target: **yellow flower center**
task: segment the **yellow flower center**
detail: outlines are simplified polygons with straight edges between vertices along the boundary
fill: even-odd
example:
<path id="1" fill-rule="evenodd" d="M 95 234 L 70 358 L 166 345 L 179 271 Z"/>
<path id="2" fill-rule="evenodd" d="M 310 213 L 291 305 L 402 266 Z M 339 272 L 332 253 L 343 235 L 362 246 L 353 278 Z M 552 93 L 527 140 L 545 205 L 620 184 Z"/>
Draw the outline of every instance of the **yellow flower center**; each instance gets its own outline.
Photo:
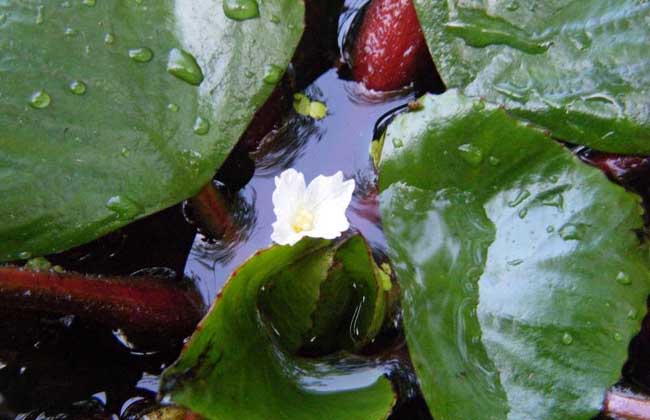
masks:
<path id="1" fill-rule="evenodd" d="M 314 215 L 310 212 L 301 207 L 296 213 L 293 219 L 292 228 L 294 232 L 299 233 L 303 231 L 307 231 L 313 229 Z"/>

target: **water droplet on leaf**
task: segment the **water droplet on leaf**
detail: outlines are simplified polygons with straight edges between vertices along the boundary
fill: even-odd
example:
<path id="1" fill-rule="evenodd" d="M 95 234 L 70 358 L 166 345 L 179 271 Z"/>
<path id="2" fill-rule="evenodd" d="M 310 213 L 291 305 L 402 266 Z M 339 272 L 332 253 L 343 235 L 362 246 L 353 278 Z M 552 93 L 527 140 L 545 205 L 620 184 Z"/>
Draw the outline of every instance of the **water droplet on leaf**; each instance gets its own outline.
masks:
<path id="1" fill-rule="evenodd" d="M 143 212 L 142 207 L 137 203 L 129 198 L 118 195 L 110 198 L 109 199 L 106 204 L 106 208 L 113 212 L 117 215 L 119 219 L 124 220 L 130 220 Z"/>
<path id="2" fill-rule="evenodd" d="M 500 163 L 500 159 L 497 158 L 493 156 L 490 156 L 488 159 L 488 163 L 492 166 L 498 166 Z"/>
<path id="3" fill-rule="evenodd" d="M 562 239 L 566 241 L 571 240 L 581 240 L 586 232 L 587 225 L 583 224 L 570 224 L 572 223 L 564 225 L 561 229 L 560 227 L 559 233 Z"/>
<path id="4" fill-rule="evenodd" d="M 619 272 L 616 277 L 616 280 L 619 284 L 627 286 L 632 284 L 632 281 L 630 277 L 627 273 L 623 272 Z"/>
<path id="5" fill-rule="evenodd" d="M 104 35 L 104 43 L 108 45 L 112 45 L 114 43 L 115 39 L 115 37 L 113 33 L 112 33 L 109 32 Z"/>
<path id="6" fill-rule="evenodd" d="M 151 61 L 153 57 L 153 51 L 146 47 L 141 47 L 139 48 L 135 48 L 128 50 L 128 54 L 131 59 L 137 62 L 144 63 Z"/>
<path id="7" fill-rule="evenodd" d="M 84 95 L 86 91 L 86 85 L 84 82 L 77 80 L 73 80 L 68 86 L 69 91 L 72 93 L 76 95 Z"/>
<path id="8" fill-rule="evenodd" d="M 507 10 L 510 11 L 515 11 L 519 9 L 519 3 L 515 1 L 511 1 L 506 7 Z"/>
<path id="9" fill-rule="evenodd" d="M 64 35 L 67 37 L 73 37 L 77 35 L 78 35 L 78 31 L 76 29 L 69 27 L 67 27 L 64 31 Z"/>
<path id="10" fill-rule="evenodd" d="M 203 80 L 204 76 L 200 67 L 193 56 L 189 53 L 183 50 L 173 48 L 169 53 L 167 64 L 167 72 L 176 77 L 192 85 L 199 85 Z"/>
<path id="11" fill-rule="evenodd" d="M 481 150 L 477 146 L 470 144 L 464 144 L 460 146 L 459 145 L 458 150 L 462 159 L 469 164 L 473 166 L 478 166 L 482 162 L 483 158 L 483 154 Z"/>
<path id="12" fill-rule="evenodd" d="M 37 15 L 35 21 L 35 23 L 39 25 L 43 23 L 44 22 L 44 18 L 43 14 L 44 6 L 38 6 L 37 11 Z"/>
<path id="13" fill-rule="evenodd" d="M 259 7 L 256 0 L 223 0 L 223 9 L 224 13 L 228 18 L 239 21 L 251 19 L 259 17 Z"/>
<path id="14" fill-rule="evenodd" d="M 173 103 L 171 103 L 167 105 L 167 109 L 172 112 L 177 112 L 181 109 L 180 108 L 177 104 Z"/>
<path id="15" fill-rule="evenodd" d="M 520 190 L 515 197 L 515 198 L 507 203 L 509 207 L 516 207 L 522 203 L 524 201 L 531 195 L 530 191 L 523 189 L 525 190 Z"/>
<path id="16" fill-rule="evenodd" d="M 268 84 L 274 84 L 280 81 L 282 76 L 283 72 L 282 68 L 273 64 L 270 64 L 265 66 L 264 70 L 264 74 L 263 81 Z"/>
<path id="17" fill-rule="evenodd" d="M 90 7 L 94 7 L 96 4 L 96 0 L 83 0 L 82 3 L 83 4 Z"/>
<path id="18" fill-rule="evenodd" d="M 392 138 L 392 143 L 394 148 L 399 148 L 403 147 L 404 144 L 402 139 L 400 138 L 394 138 L 396 137 Z"/>
<path id="19" fill-rule="evenodd" d="M 198 135 L 204 135 L 208 133 L 210 127 L 209 122 L 205 119 L 199 116 L 195 120 L 193 127 L 193 132 Z"/>
<path id="20" fill-rule="evenodd" d="M 562 337 L 562 343 L 566 345 L 570 345 L 572 344 L 574 340 L 571 334 L 565 332 Z"/>
<path id="21" fill-rule="evenodd" d="M 31 96 L 29 100 L 29 105 L 36 109 L 43 109 L 49 106 L 51 102 L 51 98 L 48 93 L 42 90 L 34 92 Z"/>

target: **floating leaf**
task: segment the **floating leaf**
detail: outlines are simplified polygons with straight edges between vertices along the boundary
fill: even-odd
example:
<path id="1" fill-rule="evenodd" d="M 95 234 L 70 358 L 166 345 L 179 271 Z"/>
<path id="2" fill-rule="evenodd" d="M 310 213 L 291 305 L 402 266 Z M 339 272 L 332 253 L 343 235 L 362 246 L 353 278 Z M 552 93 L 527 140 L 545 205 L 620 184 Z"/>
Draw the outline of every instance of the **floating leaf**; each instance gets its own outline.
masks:
<path id="1" fill-rule="evenodd" d="M 386 295 L 376 266 L 363 237 L 355 236 L 334 247 L 330 241 L 304 239 L 294 246 L 275 246 L 257 254 L 233 273 L 222 293 L 187 345 L 177 362 L 164 373 L 162 389 L 175 402 L 211 419 L 264 419 L 273 418 L 308 419 L 333 419 L 340 418 L 364 420 L 385 418 L 392 408 L 394 398 L 389 380 L 383 376 L 385 372 L 378 362 L 342 353 L 320 358 L 303 358 L 295 355 L 298 350 L 309 346 L 315 339 L 321 343 L 338 343 L 343 348 L 357 349 L 378 334 L 386 313 Z"/>
<path id="2" fill-rule="evenodd" d="M 644 228 L 639 197 L 608 181 L 600 171 L 583 163 L 544 133 L 512 119 L 503 109 L 452 92 L 423 98 L 424 110 L 398 116 L 387 130 L 380 171 L 381 209 L 391 257 L 401 285 L 405 330 L 412 359 L 428 405 L 435 419 L 589 419 L 598 414 L 607 388 L 618 380 L 630 340 L 639 330 L 641 318 L 627 317 L 629 313 L 644 314 L 650 276 L 647 246 L 640 244 L 636 232 Z M 481 162 L 463 157 L 463 144 L 483 154 Z M 399 148 L 393 146 L 396 137 L 402 142 Z"/>
<path id="3" fill-rule="evenodd" d="M 90 8 L 78 2 L 0 0 L 0 15 L 7 17 L 0 24 L 0 180 L 0 261 L 51 253 L 78 245 L 191 196 L 209 181 L 274 87 L 275 81 L 264 80 L 265 67 L 273 64 L 285 69 L 301 36 L 305 7 L 300 0 L 270 0 L 259 3 L 260 18 L 241 21 L 226 18 L 221 0 L 128 1 L 102 0 Z M 284 16 L 285 26 L 271 23 L 268 16 Z"/>
<path id="4" fill-rule="evenodd" d="M 490 102 L 505 105 L 512 113 L 551 130 L 556 137 L 608 151 L 626 153 L 650 153 L 650 109 L 647 99 L 650 95 L 650 52 L 647 47 L 650 43 L 650 32 L 646 29 L 650 18 L 650 2 L 634 0 L 565 0 L 539 1 L 498 0 L 487 2 L 475 2 L 436 0 L 416 0 L 415 5 L 430 49 L 442 78 L 449 88 L 465 88 L 465 95 L 484 98 Z"/>

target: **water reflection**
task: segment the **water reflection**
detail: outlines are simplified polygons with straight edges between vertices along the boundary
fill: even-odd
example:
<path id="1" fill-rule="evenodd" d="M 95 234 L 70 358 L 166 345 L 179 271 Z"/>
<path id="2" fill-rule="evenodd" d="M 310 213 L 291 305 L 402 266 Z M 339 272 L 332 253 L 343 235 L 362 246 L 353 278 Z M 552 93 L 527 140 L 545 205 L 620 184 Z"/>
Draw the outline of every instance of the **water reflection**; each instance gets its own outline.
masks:
<path id="1" fill-rule="evenodd" d="M 274 177 L 288 167 L 292 167 L 305 174 L 306 182 L 321 174 L 331 175 L 340 170 L 346 178 L 354 178 L 359 186 L 355 192 L 352 203 L 347 213 L 352 228 L 360 231 L 369 241 L 373 247 L 383 248 L 385 241 L 379 223 L 375 186 L 375 174 L 369 154 L 369 147 L 374 135 L 373 129 L 377 120 L 397 107 L 413 99 L 413 95 L 387 98 L 384 102 L 370 103 L 366 101 L 359 101 L 352 87 L 355 83 L 340 79 L 335 69 L 331 69 L 318 78 L 305 92 L 309 97 L 327 104 L 328 114 L 325 119 L 317 121 L 291 112 L 283 128 L 270 134 L 255 153 L 256 168 L 253 178 L 238 195 L 243 201 L 250 204 L 248 211 L 255 215 L 244 221 L 241 227 L 247 231 L 246 235 L 230 241 L 223 240 L 208 242 L 202 234 L 197 235 L 185 268 L 185 276 L 195 280 L 207 303 L 212 302 L 232 271 L 256 251 L 271 245 L 272 224 L 275 220 L 271 198 L 274 187 Z"/>

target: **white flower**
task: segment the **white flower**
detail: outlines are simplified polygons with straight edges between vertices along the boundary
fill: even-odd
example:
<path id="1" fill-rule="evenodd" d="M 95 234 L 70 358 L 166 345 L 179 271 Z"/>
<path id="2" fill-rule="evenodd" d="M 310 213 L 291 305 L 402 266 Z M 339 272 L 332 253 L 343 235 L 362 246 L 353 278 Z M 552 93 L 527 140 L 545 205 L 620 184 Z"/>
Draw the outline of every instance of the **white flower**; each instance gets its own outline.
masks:
<path id="1" fill-rule="evenodd" d="M 293 169 L 286 169 L 279 177 L 275 177 L 276 188 L 272 196 L 276 220 L 273 224 L 272 240 L 281 245 L 293 245 L 306 236 L 317 238 L 333 239 L 349 228 L 349 223 L 346 217 L 345 212 L 350 202 L 355 186 L 354 180 L 343 181 L 343 175 L 340 171 L 329 177 L 321 175 L 315 178 L 310 184 L 306 186 L 303 174 Z"/>

